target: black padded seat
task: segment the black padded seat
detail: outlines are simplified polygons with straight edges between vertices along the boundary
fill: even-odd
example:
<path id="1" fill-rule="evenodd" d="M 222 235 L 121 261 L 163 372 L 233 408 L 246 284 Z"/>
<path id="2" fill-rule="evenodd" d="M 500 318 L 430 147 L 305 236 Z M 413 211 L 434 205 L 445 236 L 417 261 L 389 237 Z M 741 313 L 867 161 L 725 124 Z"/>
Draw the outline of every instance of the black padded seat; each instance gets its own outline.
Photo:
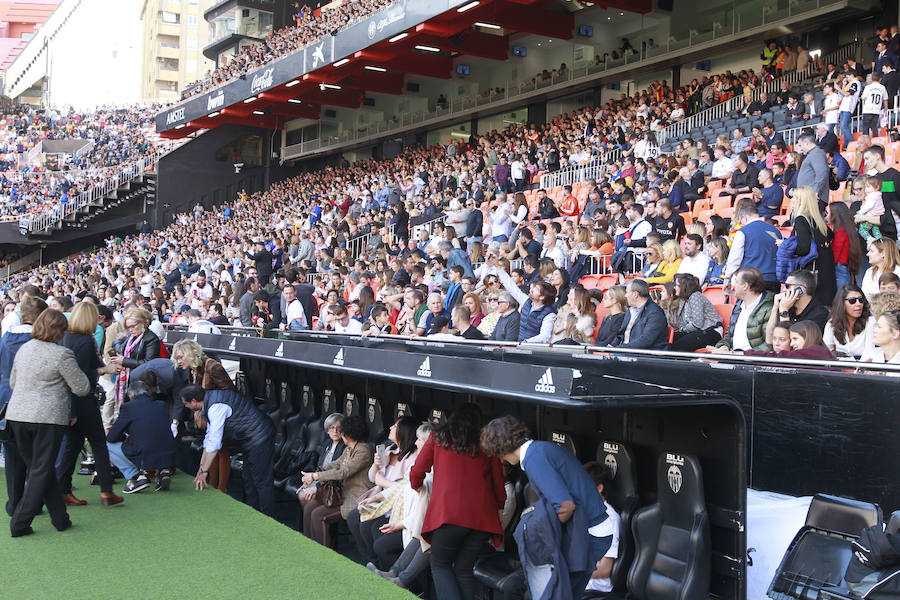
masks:
<path id="1" fill-rule="evenodd" d="M 597 460 L 609 466 L 612 472 L 612 480 L 604 492 L 607 502 L 617 511 L 620 521 L 618 555 L 613 565 L 610 577 L 614 590 L 625 591 L 628 572 L 634 558 L 634 540 L 631 527 L 634 515 L 638 508 L 640 499 L 637 492 L 636 481 L 636 465 L 633 453 L 627 445 L 614 440 L 604 440 L 597 446 Z"/>
<path id="2" fill-rule="evenodd" d="M 662 599 L 685 600 L 708 598 L 711 573 L 711 555 L 710 526 L 705 499 L 701 468 L 698 459 L 692 455 L 664 452 L 659 456 L 657 479 L 657 503 L 641 509 L 634 516 L 632 526 L 635 542 L 635 558 L 627 578 L 628 591 L 636 598 L 650 600 Z"/>
<path id="3" fill-rule="evenodd" d="M 577 457 L 577 453 L 575 449 L 575 445 L 571 435 L 562 431 L 551 431 L 550 441 L 566 448 L 574 455 Z"/>
<path id="4" fill-rule="evenodd" d="M 360 416 L 360 404 L 356 393 L 348 392 L 345 396 L 344 402 L 342 407 L 342 411 L 345 416 Z"/>
<path id="5" fill-rule="evenodd" d="M 780 600 L 816 598 L 827 589 L 831 598 L 841 597 L 842 590 L 846 590 L 843 578 L 852 555 L 851 545 L 864 528 L 882 523 L 882 511 L 877 505 L 818 493 L 812 500 L 804 526 L 798 532 L 789 546 L 776 572 L 767 594 L 771 599 Z"/>
<path id="6" fill-rule="evenodd" d="M 377 398 L 373 397 L 366 398 L 364 416 L 369 429 L 369 437 L 368 441 L 371 443 L 378 443 L 387 438 L 381 403 Z"/>
<path id="7" fill-rule="evenodd" d="M 519 469 L 513 472 L 512 479 L 515 492 L 516 504 L 513 516 L 504 532 L 504 539 L 506 546 L 505 552 L 491 552 L 478 558 L 474 570 L 475 577 L 482 585 L 502 594 L 504 598 L 525 598 L 526 582 L 524 571 L 520 562 L 513 534 L 519 522 L 523 510 L 531 504 L 526 500 L 528 496 L 533 495 L 533 491 L 524 473 Z M 526 494 L 527 489 L 531 494 Z"/>

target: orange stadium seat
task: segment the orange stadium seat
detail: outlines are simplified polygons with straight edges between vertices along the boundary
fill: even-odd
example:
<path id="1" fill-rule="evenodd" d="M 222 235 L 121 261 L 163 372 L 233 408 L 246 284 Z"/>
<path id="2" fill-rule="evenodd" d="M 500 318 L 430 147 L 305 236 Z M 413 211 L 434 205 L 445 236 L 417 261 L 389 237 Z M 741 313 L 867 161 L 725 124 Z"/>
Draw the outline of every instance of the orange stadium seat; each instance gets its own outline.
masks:
<path id="1" fill-rule="evenodd" d="M 719 212 L 723 209 L 732 207 L 732 198 L 729 194 L 725 196 L 714 197 L 712 208 L 718 214 L 722 214 Z"/>
<path id="2" fill-rule="evenodd" d="M 732 312 L 734 305 L 723 304 L 714 304 L 716 309 L 723 322 L 723 330 L 726 332 L 729 326 Z"/>
<path id="3" fill-rule="evenodd" d="M 618 274 L 606 274 L 602 275 L 596 274 L 583 276 L 579 281 L 586 289 L 599 289 L 604 291 L 615 285 L 618 281 Z"/>
<path id="4" fill-rule="evenodd" d="M 712 286 L 709 286 L 701 293 L 714 304 L 727 304 L 728 298 L 725 292 L 724 286 L 720 285 L 716 285 Z"/>

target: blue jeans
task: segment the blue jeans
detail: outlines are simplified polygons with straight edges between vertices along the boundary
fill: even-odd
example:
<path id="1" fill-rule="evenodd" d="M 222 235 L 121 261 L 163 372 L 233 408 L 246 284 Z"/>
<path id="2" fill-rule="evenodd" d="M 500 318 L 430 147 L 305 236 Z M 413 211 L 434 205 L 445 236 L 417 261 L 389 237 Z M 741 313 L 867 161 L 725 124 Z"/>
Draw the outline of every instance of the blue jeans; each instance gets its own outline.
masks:
<path id="1" fill-rule="evenodd" d="M 846 264 L 836 263 L 835 268 L 836 284 L 838 289 L 842 286 L 850 283 L 851 281 L 849 270 L 848 266 Z"/>
<path id="2" fill-rule="evenodd" d="M 123 452 L 121 442 L 107 442 L 107 446 L 111 462 L 121 471 L 125 478 L 130 480 L 138 474 L 139 470 Z"/>
<path id="3" fill-rule="evenodd" d="M 501 235 L 499 236 L 493 236 L 492 240 L 493 242 L 502 243 L 506 242 L 509 240 L 509 236 L 505 235 Z"/>
<path id="4" fill-rule="evenodd" d="M 843 145 L 845 149 L 851 140 L 852 141 L 851 113 L 847 111 L 841 111 L 839 114 L 840 127 L 843 138 Z"/>

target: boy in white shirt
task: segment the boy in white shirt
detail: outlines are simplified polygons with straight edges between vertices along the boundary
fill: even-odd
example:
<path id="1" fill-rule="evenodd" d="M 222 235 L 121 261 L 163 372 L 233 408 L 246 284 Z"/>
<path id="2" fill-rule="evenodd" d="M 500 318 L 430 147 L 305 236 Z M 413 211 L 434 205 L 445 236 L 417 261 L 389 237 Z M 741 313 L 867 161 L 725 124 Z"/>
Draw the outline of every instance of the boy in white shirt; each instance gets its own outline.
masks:
<path id="1" fill-rule="evenodd" d="M 612 544 L 601 561 L 597 562 L 596 567 L 587 585 L 586 590 L 610 593 L 614 590 L 610 579 L 613 565 L 618 555 L 618 548 L 620 536 L 620 516 L 606 500 L 605 490 L 614 477 L 611 468 L 604 463 L 597 461 L 592 461 L 583 466 L 595 483 L 605 505 L 608 518 L 599 525 L 605 528 L 603 533 L 594 535 L 607 536 L 612 536 Z"/>
<path id="2" fill-rule="evenodd" d="M 886 88 L 880 83 L 882 78 L 880 73 L 875 72 L 870 75 L 871 81 L 864 89 L 861 96 L 863 102 L 862 115 L 862 126 L 861 133 L 876 137 L 879 135 L 880 119 L 888 100 L 888 94 Z"/>

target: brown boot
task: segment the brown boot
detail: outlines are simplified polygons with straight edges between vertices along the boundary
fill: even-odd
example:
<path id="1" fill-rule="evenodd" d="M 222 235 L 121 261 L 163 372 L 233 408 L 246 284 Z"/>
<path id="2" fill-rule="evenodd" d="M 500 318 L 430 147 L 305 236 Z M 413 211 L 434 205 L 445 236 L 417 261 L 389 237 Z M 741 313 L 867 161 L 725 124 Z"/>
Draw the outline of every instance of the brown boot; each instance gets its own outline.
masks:
<path id="1" fill-rule="evenodd" d="M 112 506 L 116 504 L 122 503 L 125 499 L 120 496 L 118 496 L 111 492 L 102 492 L 100 496 L 102 505 L 106 507 Z"/>
<path id="2" fill-rule="evenodd" d="M 82 506 L 87 504 L 87 501 L 79 499 L 70 492 L 70 493 L 63 496 L 64 503 L 68 506 Z"/>

